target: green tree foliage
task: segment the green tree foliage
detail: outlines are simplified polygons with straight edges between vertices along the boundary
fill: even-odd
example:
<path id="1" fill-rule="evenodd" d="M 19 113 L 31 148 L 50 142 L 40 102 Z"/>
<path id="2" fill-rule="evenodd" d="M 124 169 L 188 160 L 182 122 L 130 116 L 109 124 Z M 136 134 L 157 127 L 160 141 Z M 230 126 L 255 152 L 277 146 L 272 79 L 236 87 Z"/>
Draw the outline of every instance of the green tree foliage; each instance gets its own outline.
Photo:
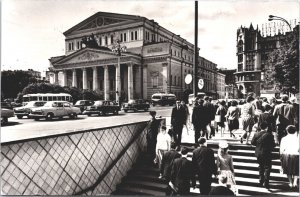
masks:
<path id="1" fill-rule="evenodd" d="M 293 31 L 286 36 L 285 40 L 282 41 L 280 47 L 269 54 L 268 59 L 268 63 L 271 68 L 272 72 L 269 78 L 274 77 L 275 81 L 279 86 L 282 92 L 288 92 L 295 93 L 299 92 L 299 25 Z"/>
<path id="2" fill-rule="evenodd" d="M 29 73 L 27 71 L 17 70 L 13 71 L 9 70 L 7 71 L 2 71 L 1 74 L 1 93 L 2 98 L 16 98 L 19 92 L 21 92 L 25 86 L 26 87 L 29 84 L 33 84 L 37 82 L 37 79 L 34 77 Z"/>

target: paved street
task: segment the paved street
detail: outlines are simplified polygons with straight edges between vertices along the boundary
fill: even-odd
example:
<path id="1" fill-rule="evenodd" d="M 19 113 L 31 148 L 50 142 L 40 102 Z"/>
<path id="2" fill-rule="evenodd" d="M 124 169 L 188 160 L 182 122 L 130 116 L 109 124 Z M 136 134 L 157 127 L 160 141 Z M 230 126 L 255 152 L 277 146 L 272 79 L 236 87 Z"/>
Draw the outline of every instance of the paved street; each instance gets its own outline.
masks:
<path id="1" fill-rule="evenodd" d="M 67 117 L 62 120 L 56 119 L 49 121 L 43 120 L 35 121 L 32 119 L 22 118 L 24 119 L 18 119 L 15 117 L 9 118 L 9 124 L 1 127 L 1 142 L 6 142 L 14 140 L 45 136 L 82 130 L 106 127 L 125 124 L 140 121 L 146 121 L 150 119 L 149 112 L 145 112 L 141 111 L 136 113 L 132 112 L 125 113 L 122 111 L 120 111 L 119 115 L 97 116 L 93 116 L 89 117 L 85 115 L 79 115 L 77 119 L 73 120 L 68 119 Z M 169 121 L 171 113 L 171 107 L 153 107 L 149 110 L 156 110 L 158 116 L 166 117 Z"/>
<path id="2" fill-rule="evenodd" d="M 146 121 L 150 119 L 149 112 L 145 112 L 141 111 L 136 113 L 132 112 L 125 113 L 122 111 L 120 111 L 119 115 L 97 116 L 93 116 L 89 117 L 85 115 L 79 115 L 77 119 L 73 120 L 66 118 L 62 120 L 56 119 L 49 121 L 44 120 L 36 121 L 32 119 L 22 118 L 24 119 L 18 119 L 15 117 L 9 118 L 9 122 L 8 125 L 1 127 L 1 142 L 6 142 L 16 140 L 45 136 L 77 131 L 98 128 L 108 127 L 110 126 L 126 124 L 138 121 Z M 166 124 L 168 130 L 170 126 L 171 113 L 172 107 L 167 106 L 167 107 L 156 106 L 149 109 L 157 111 L 157 116 L 161 116 L 166 118 Z M 194 134 L 192 130 L 188 131 L 188 133 L 184 127 L 182 138 L 182 142 L 194 142 Z M 225 130 L 225 134 L 222 137 L 220 133 L 216 133 L 216 137 L 213 139 L 229 139 L 229 132 Z M 193 108 L 189 107 L 190 113 L 192 113 L 192 109 Z"/>

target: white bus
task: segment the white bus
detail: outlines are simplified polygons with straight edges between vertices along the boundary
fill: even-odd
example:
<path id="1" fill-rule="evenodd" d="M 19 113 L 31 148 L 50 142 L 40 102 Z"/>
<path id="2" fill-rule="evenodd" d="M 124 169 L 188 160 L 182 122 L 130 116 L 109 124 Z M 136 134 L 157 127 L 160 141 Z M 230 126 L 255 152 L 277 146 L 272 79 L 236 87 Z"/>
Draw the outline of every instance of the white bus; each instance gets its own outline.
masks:
<path id="1" fill-rule="evenodd" d="M 64 101 L 72 102 L 72 96 L 70 94 L 64 93 L 37 93 L 35 94 L 29 94 L 23 95 L 23 106 L 27 104 L 30 101 Z"/>
<path id="2" fill-rule="evenodd" d="M 189 94 L 188 103 L 190 106 L 193 105 L 196 99 L 196 96 L 195 98 L 194 94 Z M 203 99 L 205 95 L 206 96 L 207 95 L 203 92 L 198 92 L 197 94 L 197 98 L 198 98 Z"/>

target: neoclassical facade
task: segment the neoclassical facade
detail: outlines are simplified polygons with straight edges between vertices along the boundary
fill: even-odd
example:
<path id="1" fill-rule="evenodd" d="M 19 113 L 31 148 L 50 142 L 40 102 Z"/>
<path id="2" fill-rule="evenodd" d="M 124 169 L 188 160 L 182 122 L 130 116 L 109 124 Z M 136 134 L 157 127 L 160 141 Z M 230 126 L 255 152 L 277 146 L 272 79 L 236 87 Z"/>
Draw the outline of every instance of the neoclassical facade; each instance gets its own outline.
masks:
<path id="1" fill-rule="evenodd" d="M 51 57 L 49 70 L 52 74 L 50 77 L 50 82 L 59 84 L 63 86 L 73 86 L 78 88 L 95 90 L 106 99 L 114 100 L 120 97 L 126 100 L 136 98 L 150 99 L 153 93 L 162 92 L 170 92 L 175 94 L 180 97 L 183 91 L 187 89 L 192 89 L 192 86 L 184 83 L 184 79 L 187 74 L 193 74 L 193 58 L 194 46 L 183 38 L 162 27 L 156 22 L 140 16 L 111 13 L 102 12 L 98 12 L 68 30 L 64 32 L 65 40 L 65 55 L 56 57 Z M 115 45 L 118 39 L 122 47 L 126 47 L 126 51 L 119 54 L 112 51 Z M 215 89 L 213 84 L 214 76 L 206 71 L 205 75 L 210 79 L 207 86 L 207 90 Z M 216 73 L 216 64 L 210 68 L 210 73 Z M 89 41 L 94 41 L 95 45 L 88 45 Z M 201 67 L 201 57 L 199 57 L 199 67 Z M 204 71 L 209 69 L 203 67 Z"/>

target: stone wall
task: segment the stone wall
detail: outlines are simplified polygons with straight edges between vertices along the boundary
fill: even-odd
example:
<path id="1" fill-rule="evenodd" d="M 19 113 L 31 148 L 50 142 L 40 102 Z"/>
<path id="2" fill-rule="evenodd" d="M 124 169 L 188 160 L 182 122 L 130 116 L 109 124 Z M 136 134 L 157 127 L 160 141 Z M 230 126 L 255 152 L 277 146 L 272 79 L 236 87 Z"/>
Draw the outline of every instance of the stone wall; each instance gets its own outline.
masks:
<path id="1" fill-rule="evenodd" d="M 126 174 L 141 152 L 145 149 L 146 143 L 146 128 L 147 122 L 140 122 L 131 124 L 91 130 L 33 139 L 6 143 L 1 143 L 1 195 L 73 195 L 77 194 L 90 195 L 98 195 L 109 194 L 115 190 L 116 186 Z"/>

